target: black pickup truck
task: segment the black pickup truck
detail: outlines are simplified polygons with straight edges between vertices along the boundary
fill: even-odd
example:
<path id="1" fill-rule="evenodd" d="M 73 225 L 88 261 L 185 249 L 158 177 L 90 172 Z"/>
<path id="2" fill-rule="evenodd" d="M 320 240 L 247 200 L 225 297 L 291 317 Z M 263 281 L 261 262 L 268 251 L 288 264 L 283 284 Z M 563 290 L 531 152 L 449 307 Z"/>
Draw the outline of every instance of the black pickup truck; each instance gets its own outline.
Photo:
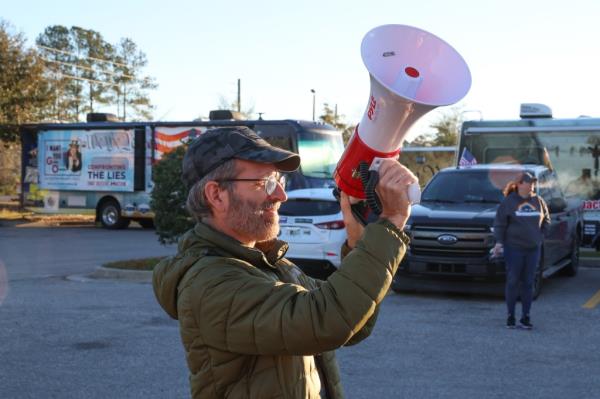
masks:
<path id="1" fill-rule="evenodd" d="M 491 250 L 494 245 L 493 226 L 496 210 L 503 198 L 502 190 L 509 181 L 518 179 L 522 171 L 528 171 L 538 178 L 537 192 L 547 203 L 551 216 L 551 224 L 547 230 L 542 248 L 542 256 L 536 275 L 534 290 L 534 298 L 540 294 L 542 279 L 562 269 L 566 275 L 573 276 L 577 273 L 581 232 L 581 212 L 579 204 L 567 202 L 557 182 L 556 174 L 546 167 L 537 165 L 516 165 L 491 164 L 446 168 L 437 173 L 423 190 L 421 204 L 413 206 L 405 231 L 411 238 L 410 247 L 394 279 L 392 287 L 395 291 L 412 290 L 416 289 L 473 292 L 481 292 L 481 285 L 475 282 L 489 283 L 505 281 L 505 266 L 502 258 L 491 257 Z"/>

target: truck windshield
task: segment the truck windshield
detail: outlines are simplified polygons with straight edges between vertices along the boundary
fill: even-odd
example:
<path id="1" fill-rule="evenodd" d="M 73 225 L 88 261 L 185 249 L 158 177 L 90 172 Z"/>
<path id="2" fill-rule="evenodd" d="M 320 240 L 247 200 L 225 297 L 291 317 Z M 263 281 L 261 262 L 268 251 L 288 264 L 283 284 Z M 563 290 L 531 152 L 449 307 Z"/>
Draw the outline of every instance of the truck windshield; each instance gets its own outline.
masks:
<path id="1" fill-rule="evenodd" d="M 330 130 L 325 130 L 307 129 L 298 133 L 298 152 L 301 158 L 301 172 L 305 181 L 305 187 L 327 187 L 333 185 L 333 173 L 337 164 L 343 152 L 344 148 L 342 137 L 340 131 Z"/>
<path id="2" fill-rule="evenodd" d="M 600 131 L 590 129 L 590 131 L 550 131 L 504 132 L 480 134 L 469 134 L 464 137 L 464 144 L 474 156 L 478 163 L 517 163 L 542 164 L 555 170 L 557 174 L 561 187 L 569 197 L 577 197 L 583 200 L 600 200 Z"/>
<path id="3" fill-rule="evenodd" d="M 493 171 L 474 170 L 470 171 L 453 171 L 437 173 L 423 191 L 421 202 L 437 202 L 460 203 L 468 202 L 497 203 L 501 202 L 503 197 L 502 190 L 507 183 L 516 178 L 515 172 L 499 171 Z"/>

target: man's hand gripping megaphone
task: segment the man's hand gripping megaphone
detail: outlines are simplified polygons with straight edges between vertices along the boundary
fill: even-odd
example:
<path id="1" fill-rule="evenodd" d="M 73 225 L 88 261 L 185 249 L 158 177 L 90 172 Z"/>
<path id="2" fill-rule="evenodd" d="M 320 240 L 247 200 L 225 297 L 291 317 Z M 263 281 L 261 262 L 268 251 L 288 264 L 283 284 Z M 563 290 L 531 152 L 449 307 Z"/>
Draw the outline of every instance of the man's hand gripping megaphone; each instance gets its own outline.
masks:
<path id="1" fill-rule="evenodd" d="M 365 199 L 363 200 L 350 196 L 338 189 L 334 190 L 335 196 L 339 198 L 344 214 L 346 226 L 353 224 L 347 218 L 347 214 L 352 214 L 357 221 L 364 226 L 375 216 L 385 218 L 402 229 L 410 213 L 411 204 L 420 202 L 420 191 L 417 177 L 408 169 L 393 158 L 375 158 L 370 166 L 363 162 L 359 167 L 365 193 Z"/>

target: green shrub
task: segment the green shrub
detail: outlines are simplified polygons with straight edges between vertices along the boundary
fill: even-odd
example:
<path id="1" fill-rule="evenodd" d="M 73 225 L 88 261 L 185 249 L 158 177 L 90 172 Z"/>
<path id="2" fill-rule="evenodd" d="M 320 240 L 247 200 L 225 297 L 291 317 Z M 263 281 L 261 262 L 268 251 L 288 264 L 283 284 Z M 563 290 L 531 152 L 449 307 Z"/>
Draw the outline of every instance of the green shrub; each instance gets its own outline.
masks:
<path id="1" fill-rule="evenodd" d="M 193 227 L 194 223 L 193 219 L 186 210 L 187 189 L 181 179 L 182 166 L 182 162 L 187 146 L 185 144 L 178 147 L 173 151 L 165 155 L 153 168 L 153 175 L 154 187 L 151 194 L 151 201 L 150 205 L 155 214 L 154 222 L 159 241 L 163 244 L 169 244 L 177 242 L 178 238 L 189 229 Z"/>

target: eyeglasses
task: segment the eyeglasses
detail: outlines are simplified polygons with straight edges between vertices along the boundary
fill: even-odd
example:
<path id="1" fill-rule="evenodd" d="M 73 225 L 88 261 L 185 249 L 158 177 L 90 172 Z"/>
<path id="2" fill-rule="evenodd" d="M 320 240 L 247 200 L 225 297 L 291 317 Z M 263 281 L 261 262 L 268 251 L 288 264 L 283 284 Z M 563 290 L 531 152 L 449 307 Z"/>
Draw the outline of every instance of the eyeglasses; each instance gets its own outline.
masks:
<path id="1" fill-rule="evenodd" d="M 264 182 L 265 191 L 268 196 L 272 195 L 276 189 L 278 184 L 285 188 L 286 179 L 285 175 L 272 175 L 266 178 L 256 179 L 225 179 L 215 180 L 218 182 L 230 182 L 243 181 L 256 182 L 260 181 Z"/>

